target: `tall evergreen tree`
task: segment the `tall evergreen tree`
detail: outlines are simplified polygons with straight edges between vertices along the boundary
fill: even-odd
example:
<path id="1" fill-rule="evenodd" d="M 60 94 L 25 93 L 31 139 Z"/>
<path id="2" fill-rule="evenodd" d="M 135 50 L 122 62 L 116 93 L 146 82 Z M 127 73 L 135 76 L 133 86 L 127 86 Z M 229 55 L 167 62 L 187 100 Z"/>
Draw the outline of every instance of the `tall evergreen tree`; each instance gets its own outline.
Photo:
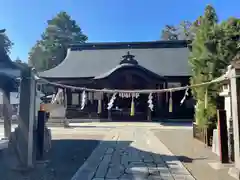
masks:
<path id="1" fill-rule="evenodd" d="M 65 12 L 60 12 L 52 19 L 47 21 L 48 25 L 45 31 L 42 35 L 41 37 L 42 37 L 40 41 L 37 41 L 36 45 L 32 48 L 29 54 L 29 60 L 30 64 L 34 66 L 38 70 L 44 70 L 49 69 L 54 67 L 63 61 L 66 55 L 69 44 L 76 43 L 83 43 L 87 40 L 87 36 L 83 33 L 81 29 L 77 24 L 75 20 L 72 20 L 70 16 Z"/>
<path id="2" fill-rule="evenodd" d="M 12 41 L 9 39 L 5 32 L 5 29 L 1 29 L 3 30 L 0 30 L 0 53 L 3 54 L 9 54 L 11 49 L 13 45 Z"/>
<path id="3" fill-rule="evenodd" d="M 191 84 L 197 84 L 202 83 L 208 81 L 212 79 L 212 71 L 208 68 L 212 68 L 215 60 L 213 58 L 206 45 L 206 43 L 211 39 L 211 33 L 212 29 L 216 26 L 218 19 L 215 11 L 212 6 L 208 5 L 205 9 L 204 15 L 198 19 L 196 23 L 194 24 L 196 33 L 194 39 L 192 43 L 192 52 L 189 61 L 192 68 L 192 73 Z M 197 101 L 196 114 L 196 119 L 198 124 L 203 125 L 207 123 L 209 119 L 215 116 L 216 112 L 216 102 L 214 101 L 216 98 L 213 93 L 211 86 L 203 87 L 193 88 L 193 95 Z M 207 92 L 207 98 L 205 97 Z M 207 104 L 207 108 L 205 107 Z"/>

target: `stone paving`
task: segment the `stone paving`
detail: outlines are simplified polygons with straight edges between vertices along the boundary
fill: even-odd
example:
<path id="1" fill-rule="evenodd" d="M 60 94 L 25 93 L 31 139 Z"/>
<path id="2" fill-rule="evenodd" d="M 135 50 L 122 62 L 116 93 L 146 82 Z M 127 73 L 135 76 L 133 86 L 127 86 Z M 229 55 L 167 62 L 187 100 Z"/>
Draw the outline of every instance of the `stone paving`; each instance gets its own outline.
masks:
<path id="1" fill-rule="evenodd" d="M 84 164 L 76 173 L 72 178 L 72 180 L 195 180 L 182 164 L 168 149 L 161 141 L 159 141 L 149 129 L 140 127 L 121 127 L 115 129 L 109 130 L 108 134 Z"/>

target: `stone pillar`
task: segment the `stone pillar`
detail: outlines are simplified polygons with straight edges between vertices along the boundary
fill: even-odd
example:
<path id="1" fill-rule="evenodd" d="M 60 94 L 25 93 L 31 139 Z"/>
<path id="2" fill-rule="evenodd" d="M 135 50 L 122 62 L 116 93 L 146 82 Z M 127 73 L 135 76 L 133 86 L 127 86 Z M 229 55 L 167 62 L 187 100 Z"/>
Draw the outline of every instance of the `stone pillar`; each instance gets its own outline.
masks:
<path id="1" fill-rule="evenodd" d="M 232 114 L 233 126 L 234 144 L 234 150 L 235 162 L 235 166 L 239 171 L 240 167 L 240 148 L 239 139 L 240 141 L 239 132 L 239 127 L 240 121 L 239 123 L 240 113 L 240 85 L 239 81 L 240 81 L 238 78 L 231 78 L 230 80 L 231 98 Z M 240 67 L 239 69 L 233 68 L 231 71 L 230 75 L 233 77 L 237 75 L 240 75 Z"/>
<path id="2" fill-rule="evenodd" d="M 35 111 L 35 107 L 36 87 L 36 83 L 32 75 L 30 68 L 23 73 L 21 82 L 20 87 L 20 104 L 19 111 L 18 126 L 13 134 L 13 147 L 17 153 L 18 158 L 21 169 L 32 167 L 34 162 L 34 133 Z"/>
<path id="3" fill-rule="evenodd" d="M 4 126 L 4 138 L 9 139 L 11 131 L 11 111 L 12 109 L 10 101 L 10 93 L 7 89 L 7 88 L 3 89 L 2 88 L 3 100 L 3 110 Z"/>

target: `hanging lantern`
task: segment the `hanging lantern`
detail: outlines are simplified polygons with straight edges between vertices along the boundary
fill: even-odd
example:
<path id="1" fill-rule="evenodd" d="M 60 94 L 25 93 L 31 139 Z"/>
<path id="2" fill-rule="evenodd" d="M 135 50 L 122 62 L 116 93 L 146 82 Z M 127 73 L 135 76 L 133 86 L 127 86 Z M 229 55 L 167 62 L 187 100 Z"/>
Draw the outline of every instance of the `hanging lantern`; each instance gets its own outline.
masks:
<path id="1" fill-rule="evenodd" d="M 147 107 L 149 107 L 152 112 L 153 110 L 153 102 L 152 101 L 153 97 L 151 92 L 148 97 L 148 102 L 149 106 Z"/>
<path id="2" fill-rule="evenodd" d="M 134 100 L 134 96 L 132 96 L 131 105 L 131 107 L 130 116 L 134 116 L 135 114 L 135 109 Z"/>
<path id="3" fill-rule="evenodd" d="M 169 112 L 173 112 L 173 104 L 172 95 L 172 91 L 170 91 L 169 100 Z"/>

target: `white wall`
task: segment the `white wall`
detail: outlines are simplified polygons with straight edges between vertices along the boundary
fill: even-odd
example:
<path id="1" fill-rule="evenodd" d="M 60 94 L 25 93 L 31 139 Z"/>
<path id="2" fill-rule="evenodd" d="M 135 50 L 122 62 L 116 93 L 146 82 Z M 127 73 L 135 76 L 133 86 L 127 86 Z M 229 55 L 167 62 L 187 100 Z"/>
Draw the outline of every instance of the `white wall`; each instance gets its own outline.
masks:
<path id="1" fill-rule="evenodd" d="M 10 104 L 14 104 L 18 105 L 20 100 L 20 95 L 19 97 L 18 92 L 11 92 L 10 95 Z M 40 97 L 44 95 L 45 94 L 43 94 L 39 91 L 37 91 L 36 100 L 36 106 L 35 104 L 36 116 L 38 112 L 38 111 L 40 108 L 40 103 L 42 102 L 40 98 Z M 3 94 L 0 90 L 0 104 L 3 104 Z"/>
<path id="2" fill-rule="evenodd" d="M 13 92 L 11 92 L 10 95 L 10 103 L 13 104 L 19 104 L 19 98 L 17 98 L 18 94 L 19 93 Z M 0 90 L 0 104 L 3 104 L 3 94 Z"/>

